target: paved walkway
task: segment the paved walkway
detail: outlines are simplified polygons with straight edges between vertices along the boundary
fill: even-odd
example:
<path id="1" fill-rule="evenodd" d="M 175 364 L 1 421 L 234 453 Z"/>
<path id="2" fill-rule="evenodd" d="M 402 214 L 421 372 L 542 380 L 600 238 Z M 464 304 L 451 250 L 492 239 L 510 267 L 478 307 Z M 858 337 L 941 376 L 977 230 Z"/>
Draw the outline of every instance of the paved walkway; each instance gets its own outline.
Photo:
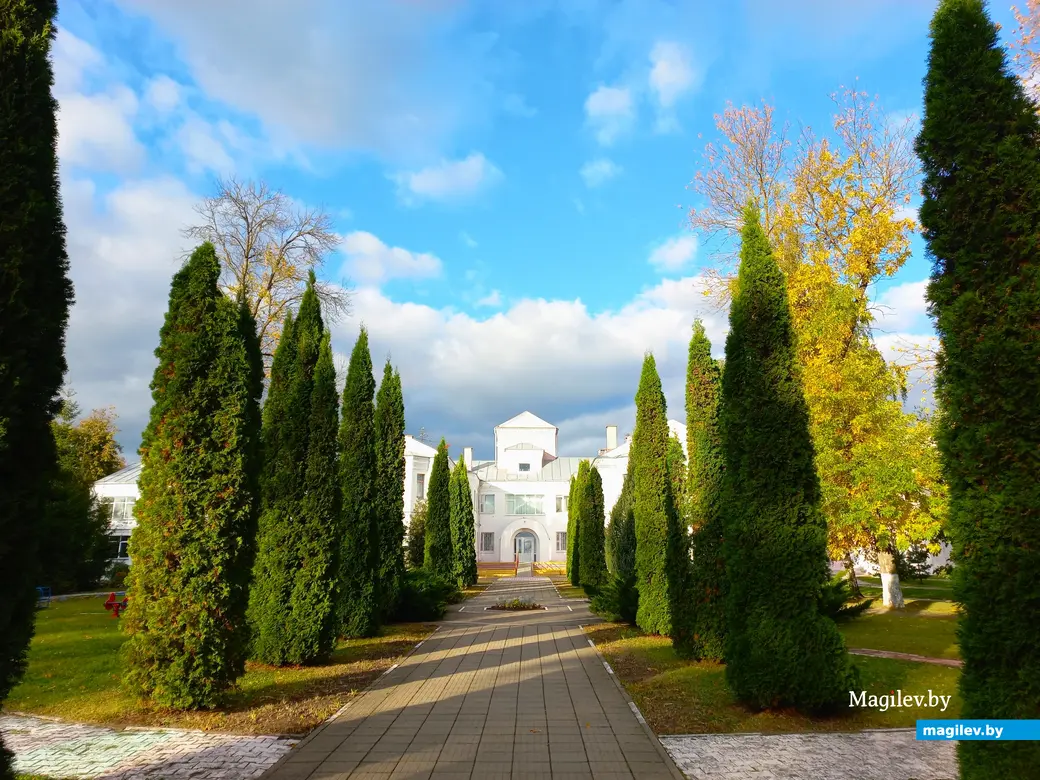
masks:
<path id="1" fill-rule="evenodd" d="M 915 654 L 860 648 L 847 648 L 850 654 L 903 660 L 961 668 L 963 664 L 962 660 L 930 657 Z"/>
<path id="2" fill-rule="evenodd" d="M 771 735 L 749 734 L 665 736 L 660 739 L 680 768 L 693 780 L 955 780 L 958 776 L 955 742 L 926 741 L 917 742 L 914 729 L 901 729 L 838 734 L 805 734 Z"/>
<path id="3" fill-rule="evenodd" d="M 267 780 L 359 780 L 366 778 L 421 780 L 425 778 L 588 780 L 671 780 L 682 777 L 658 741 L 635 714 L 634 708 L 582 631 L 580 625 L 592 621 L 585 605 L 561 600 L 547 577 L 499 578 L 486 592 L 456 607 L 436 633 L 330 723 L 314 732 L 263 778 Z M 529 598 L 550 608 L 522 613 L 485 610 L 498 599 Z"/>
<path id="4" fill-rule="evenodd" d="M 0 728 L 6 744 L 15 754 L 15 768 L 18 773 L 40 774 L 56 778 L 89 778 L 109 780 L 188 778 L 204 779 L 229 778 L 245 780 L 258 777 L 292 748 L 296 740 L 265 736 L 254 737 L 168 729 L 137 729 L 115 730 L 101 727 L 67 723 L 46 719 L 5 714 L 0 716 Z"/>

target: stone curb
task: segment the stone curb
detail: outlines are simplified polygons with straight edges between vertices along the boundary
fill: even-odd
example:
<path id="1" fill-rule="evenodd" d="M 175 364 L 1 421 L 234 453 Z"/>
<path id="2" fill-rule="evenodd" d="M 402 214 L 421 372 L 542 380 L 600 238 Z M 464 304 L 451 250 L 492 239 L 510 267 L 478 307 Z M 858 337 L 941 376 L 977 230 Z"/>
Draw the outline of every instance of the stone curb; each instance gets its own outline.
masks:
<path id="1" fill-rule="evenodd" d="M 588 643 L 600 659 L 608 672 L 611 680 L 627 702 L 637 720 L 645 732 L 649 736 L 652 743 L 669 768 L 675 780 L 687 780 L 686 775 L 682 773 L 660 739 L 649 726 L 639 710 L 637 705 L 614 673 L 607 661 L 593 641 L 586 636 Z M 585 624 L 578 627 L 584 632 Z"/>
<path id="2" fill-rule="evenodd" d="M 8 715 L 45 721 L 63 725 L 105 729 L 115 732 L 133 731 L 158 732 L 181 734 L 212 735 L 247 738 L 269 738 L 285 740 L 298 741 L 302 739 L 301 735 L 281 733 L 271 734 L 248 734 L 232 732 L 157 726 L 143 726 L 93 723 L 69 720 L 56 717 L 26 712 L 0 709 L 0 715 Z"/>

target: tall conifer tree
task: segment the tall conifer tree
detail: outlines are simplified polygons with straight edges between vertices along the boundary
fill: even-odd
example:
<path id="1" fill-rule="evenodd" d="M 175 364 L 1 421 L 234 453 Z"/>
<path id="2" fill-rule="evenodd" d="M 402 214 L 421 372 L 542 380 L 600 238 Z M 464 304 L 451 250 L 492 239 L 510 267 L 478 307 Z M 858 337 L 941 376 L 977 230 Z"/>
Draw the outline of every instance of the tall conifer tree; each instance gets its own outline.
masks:
<path id="1" fill-rule="evenodd" d="M 291 614 L 288 630 L 294 637 L 294 652 L 299 664 L 326 660 L 335 648 L 341 627 L 339 608 L 340 567 L 343 521 L 338 465 L 339 402 L 330 333 L 324 332 L 321 339 L 311 395 L 308 451 L 304 479 L 304 495 L 301 504 L 302 532 L 298 547 L 299 564 L 291 599 Z"/>
<path id="2" fill-rule="evenodd" d="M 577 473 L 571 479 L 567 511 L 568 511 L 567 568 L 568 576 L 572 585 L 578 588 L 581 584 L 581 536 L 583 528 L 583 508 L 586 497 L 586 487 L 590 466 L 588 461 L 579 461 Z"/>
<path id="3" fill-rule="evenodd" d="M 49 423 L 60 407 L 58 395 L 65 374 L 64 335 L 73 295 L 68 270 L 56 151 L 57 131 L 57 104 L 51 92 L 53 72 L 49 55 L 55 32 L 56 1 L 6 0 L 0 10 L 0 322 L 0 540 L 0 595 L 0 704 L 24 672 L 26 654 L 34 628 L 38 530 L 33 520 L 44 511 L 48 485 L 57 472 L 56 453 Z M 0 776 L 10 771 L 9 755 L 0 740 Z"/>
<path id="4" fill-rule="evenodd" d="M 338 413 L 333 370 L 330 402 L 328 365 L 319 378 L 317 367 L 322 359 L 331 362 L 331 348 L 323 325 L 313 271 L 296 320 L 288 316 L 272 367 L 272 380 L 264 410 L 265 461 L 258 552 L 250 601 L 249 618 L 253 634 L 252 657 L 272 665 L 313 663 L 331 654 L 338 631 L 335 595 L 338 574 L 339 514 L 338 481 L 335 474 Z"/>
<path id="5" fill-rule="evenodd" d="M 634 461 L 633 472 L 634 512 L 636 542 L 636 567 L 639 598 L 637 625 L 647 633 L 671 635 L 671 605 L 675 590 L 684 577 L 684 573 L 675 569 L 669 536 L 678 520 L 667 463 L 669 436 L 665 399 L 653 354 L 646 354 L 636 399 L 636 423 L 629 457 Z"/>
<path id="6" fill-rule="evenodd" d="M 949 523 L 953 546 L 955 594 L 963 609 L 958 631 L 964 667 L 960 682 L 964 718 L 1036 718 L 1040 710 L 1040 449 L 1040 251 L 1040 125 L 1035 108 L 1010 70 L 995 27 L 980 0 L 943 0 L 933 18 L 922 127 L 917 146 L 924 173 L 921 222 L 934 270 L 927 294 L 941 344 L 935 391 L 940 410 L 937 438 L 949 491 Z M 1040 763 L 1040 741 L 963 741 L 958 743 L 961 777 L 970 780 L 1034 776 Z"/>
<path id="7" fill-rule="evenodd" d="M 597 468 L 591 465 L 583 487 L 579 536 L 581 547 L 580 555 L 581 585 L 589 592 L 594 592 L 603 586 L 607 579 L 605 551 L 605 531 L 604 502 L 602 478 Z"/>
<path id="8" fill-rule="evenodd" d="M 465 462 L 460 457 L 450 475 L 450 521 L 453 556 L 453 578 L 460 589 L 474 585 L 477 580 L 477 568 L 475 538 L 475 522 L 470 485 Z"/>
<path id="9" fill-rule="evenodd" d="M 711 354 L 711 345 L 702 323 L 698 319 L 690 342 L 686 386 L 687 436 L 689 465 L 686 483 L 686 504 L 692 529 L 691 546 L 692 560 L 690 590 L 692 612 L 690 656 L 699 659 L 721 661 L 723 657 L 725 629 L 725 570 L 721 547 L 723 538 L 720 505 L 724 462 L 719 422 L 721 395 L 721 368 Z"/>
<path id="10" fill-rule="evenodd" d="M 425 535 L 427 511 L 427 505 L 424 498 L 416 501 L 412 511 L 407 529 L 407 549 L 406 560 L 408 569 L 415 570 L 423 568 L 425 555 Z"/>
<path id="11" fill-rule="evenodd" d="M 379 573 L 377 579 L 380 614 L 385 617 L 392 614 L 398 603 L 405 571 L 404 546 L 404 500 L 403 487 L 405 476 L 405 413 L 401 378 L 387 359 L 376 400 L 375 420 L 377 459 L 377 479 L 379 538 Z"/>
<path id="12" fill-rule="evenodd" d="M 342 494 L 343 536 L 340 565 L 340 621 L 344 635 L 350 637 L 371 637 L 378 628 L 378 610 L 376 582 L 379 566 L 379 529 L 377 507 L 377 465 L 374 398 L 376 389 L 366 327 L 362 327 L 352 352 L 343 393 L 341 424 L 339 435 L 340 461 L 340 482 Z"/>
<path id="13" fill-rule="evenodd" d="M 749 206 L 745 213 L 737 294 L 731 306 L 723 381 L 722 433 L 726 461 L 724 496 L 724 553 L 728 579 L 725 654 L 727 680 L 739 700 L 756 707 L 793 706 L 809 712 L 839 705 L 857 685 L 857 679 L 834 622 L 819 612 L 821 590 L 829 581 L 826 523 L 820 510 L 820 483 L 816 472 L 807 409 L 795 361 L 795 342 L 784 279 L 761 227 L 757 210 Z M 776 566 L 777 556 L 782 555 L 783 566 Z"/>
<path id="14" fill-rule="evenodd" d="M 424 568 L 451 582 L 454 577 L 454 558 L 451 531 L 450 479 L 447 444 L 442 437 L 432 466 L 427 495 Z"/>
<path id="15" fill-rule="evenodd" d="M 138 521 L 131 538 L 134 560 L 128 579 L 129 607 L 122 624 L 129 637 L 124 646 L 124 679 L 132 691 L 166 707 L 181 709 L 211 707 L 243 672 L 250 635 L 245 617 L 255 545 L 259 462 L 261 367 L 255 325 L 243 306 L 232 303 L 218 288 L 220 267 L 212 244 L 202 244 L 172 282 L 169 307 L 156 353 L 159 362 L 152 382 L 153 406 L 141 449 L 140 497 L 134 509 Z"/>
<path id="16" fill-rule="evenodd" d="M 634 510 L 634 465 L 630 456 L 620 495 L 611 511 L 610 521 L 606 531 L 606 545 L 608 565 L 611 575 L 605 587 L 597 597 L 593 599 L 591 606 L 595 611 L 612 619 L 634 624 L 636 619 L 638 600 L 637 580 L 635 564 L 636 545 Z"/>

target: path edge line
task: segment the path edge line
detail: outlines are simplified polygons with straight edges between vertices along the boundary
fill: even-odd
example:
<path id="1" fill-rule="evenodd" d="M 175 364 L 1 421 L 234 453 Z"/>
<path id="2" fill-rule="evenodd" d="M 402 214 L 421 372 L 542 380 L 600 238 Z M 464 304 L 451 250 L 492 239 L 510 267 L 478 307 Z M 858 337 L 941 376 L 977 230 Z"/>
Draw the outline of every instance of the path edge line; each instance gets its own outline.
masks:
<path id="1" fill-rule="evenodd" d="M 609 674 L 608 678 L 612 681 L 626 701 L 640 725 L 648 736 L 672 773 L 674 780 L 688 780 L 686 776 L 678 767 L 672 757 L 664 746 L 657 734 L 655 734 L 643 717 L 636 704 L 615 674 Z M 586 635 L 590 645 L 605 667 L 610 668 L 608 662 L 594 642 Z"/>
<path id="2" fill-rule="evenodd" d="M 442 627 L 438 625 L 429 635 L 418 642 L 406 653 L 398 658 L 395 664 L 377 677 L 332 715 L 305 735 L 280 757 L 278 761 L 271 765 L 254 780 L 262 780 L 268 777 L 278 768 L 285 763 L 301 748 L 322 732 L 339 717 L 356 701 L 380 684 L 384 682 L 386 677 L 412 655 L 431 637 Z"/>

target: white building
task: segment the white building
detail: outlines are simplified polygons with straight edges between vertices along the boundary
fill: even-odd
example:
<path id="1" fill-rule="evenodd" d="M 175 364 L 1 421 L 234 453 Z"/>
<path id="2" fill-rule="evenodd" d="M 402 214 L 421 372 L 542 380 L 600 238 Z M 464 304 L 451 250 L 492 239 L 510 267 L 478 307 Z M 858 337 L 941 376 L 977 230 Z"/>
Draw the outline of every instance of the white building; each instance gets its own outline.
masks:
<path id="1" fill-rule="evenodd" d="M 95 482 L 93 488 L 95 494 L 103 505 L 110 507 L 111 517 L 109 532 L 112 542 L 112 559 L 117 562 L 129 563 L 128 546 L 131 530 L 136 524 L 132 508 L 140 495 L 137 482 L 141 472 L 141 464 L 137 463 L 122 469 Z"/>
<path id="2" fill-rule="evenodd" d="M 495 427 L 495 459 L 474 461 L 472 447 L 463 450 L 472 491 L 475 515 L 478 561 L 512 562 L 516 553 L 525 561 L 564 561 L 566 548 L 567 504 L 571 476 L 576 474 L 581 460 L 591 460 L 602 476 L 607 515 L 619 496 L 628 463 L 630 436 L 619 446 L 616 426 L 607 426 L 604 446 L 597 455 L 558 456 L 558 428 L 527 411 Z M 139 496 L 137 482 L 142 466 L 135 464 L 97 481 L 94 486 L 95 495 L 112 507 L 113 550 L 115 559 L 127 562 L 130 531 L 134 528 L 133 506 Z M 406 434 L 404 498 L 406 526 L 417 501 L 426 497 L 436 448 Z M 686 426 L 670 419 L 669 428 L 686 449 Z"/>
<path id="3" fill-rule="evenodd" d="M 558 456 L 558 428 L 526 411 L 494 428 L 495 457 L 491 460 L 474 460 L 472 448 L 463 448 L 463 460 L 467 466 L 475 509 L 478 562 L 509 562 L 519 553 L 522 561 L 564 561 L 567 541 L 567 503 L 571 477 L 576 474 L 581 460 L 590 460 L 599 470 L 603 480 L 605 508 L 608 515 L 620 493 L 628 462 L 630 436 L 619 446 L 616 426 L 607 426 L 605 444 L 598 455 Z M 417 500 L 425 498 L 435 449 L 408 436 L 406 440 L 406 478 L 405 491 L 406 523 Z M 686 448 L 686 426 L 670 419 L 669 428 Z"/>

